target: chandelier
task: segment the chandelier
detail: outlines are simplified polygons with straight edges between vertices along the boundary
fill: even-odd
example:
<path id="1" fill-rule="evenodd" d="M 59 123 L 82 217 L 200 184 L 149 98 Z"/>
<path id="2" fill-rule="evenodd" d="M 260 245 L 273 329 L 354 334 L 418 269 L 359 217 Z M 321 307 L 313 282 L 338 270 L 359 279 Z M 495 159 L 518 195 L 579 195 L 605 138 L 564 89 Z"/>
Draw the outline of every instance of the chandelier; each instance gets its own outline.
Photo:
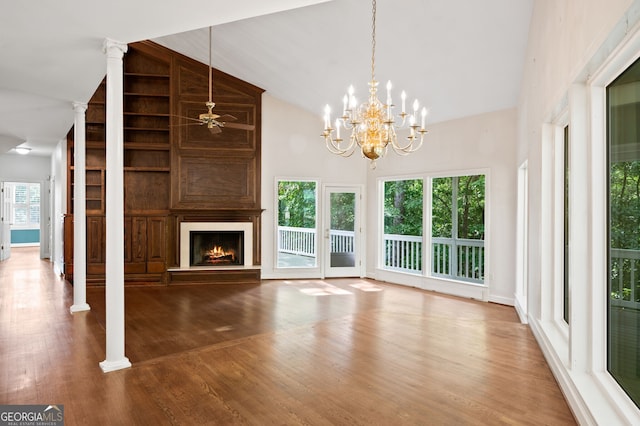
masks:
<path id="1" fill-rule="evenodd" d="M 371 167 L 375 168 L 377 159 L 384 157 L 390 144 L 397 154 L 406 155 L 419 149 L 422 145 L 425 133 L 425 121 L 427 113 L 427 109 L 423 107 L 420 113 L 420 124 L 418 124 L 419 104 L 417 98 L 412 105 L 412 112 L 406 112 L 406 92 L 401 92 L 401 112 L 394 116 L 394 106 L 391 96 L 392 85 L 390 81 L 386 84 L 387 96 L 385 105 L 377 97 L 378 83 L 375 78 L 376 18 L 376 0 L 372 2 L 372 41 L 371 80 L 369 84 L 369 96 L 368 101 L 358 106 L 354 93 L 354 89 L 351 85 L 343 99 L 343 114 L 332 123 L 331 118 L 331 109 L 328 104 L 325 108 L 323 136 L 328 150 L 335 154 L 349 158 L 354 152 L 357 145 L 361 151 L 362 155 L 372 161 Z M 398 141 L 397 130 L 407 130 L 406 142 Z M 340 132 L 341 127 L 349 134 L 348 143 L 341 137 Z"/>

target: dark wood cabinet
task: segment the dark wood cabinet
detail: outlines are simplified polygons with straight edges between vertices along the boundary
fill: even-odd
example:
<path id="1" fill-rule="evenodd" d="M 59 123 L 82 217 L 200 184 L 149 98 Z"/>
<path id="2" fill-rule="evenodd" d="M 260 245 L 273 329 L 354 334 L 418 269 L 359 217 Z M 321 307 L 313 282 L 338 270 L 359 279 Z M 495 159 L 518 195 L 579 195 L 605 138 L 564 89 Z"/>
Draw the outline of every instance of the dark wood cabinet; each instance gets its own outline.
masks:
<path id="1" fill-rule="evenodd" d="M 206 110 L 205 103 L 208 98 L 208 66 L 150 42 L 132 43 L 123 60 L 124 187 L 123 192 L 125 220 L 124 242 L 125 248 L 125 279 L 127 283 L 164 284 L 172 279 L 167 269 L 178 265 L 177 234 L 178 224 L 185 214 L 215 216 L 218 211 L 234 211 L 237 216 L 249 211 L 255 228 L 259 230 L 260 202 L 260 133 L 261 97 L 263 90 L 215 69 L 213 94 L 217 114 L 231 114 L 240 122 L 254 126 L 250 130 L 225 128 L 221 134 L 213 135 L 203 126 L 195 125 L 185 117 L 197 117 Z M 105 161 L 106 83 L 104 79 L 87 105 L 86 121 L 87 283 L 104 283 L 105 239 L 105 181 L 107 171 Z M 74 145 L 72 128 L 68 135 L 68 216 L 65 220 L 65 276 L 73 277 L 72 223 L 73 219 Z M 254 232 L 254 263 L 259 264 L 260 232 Z"/>

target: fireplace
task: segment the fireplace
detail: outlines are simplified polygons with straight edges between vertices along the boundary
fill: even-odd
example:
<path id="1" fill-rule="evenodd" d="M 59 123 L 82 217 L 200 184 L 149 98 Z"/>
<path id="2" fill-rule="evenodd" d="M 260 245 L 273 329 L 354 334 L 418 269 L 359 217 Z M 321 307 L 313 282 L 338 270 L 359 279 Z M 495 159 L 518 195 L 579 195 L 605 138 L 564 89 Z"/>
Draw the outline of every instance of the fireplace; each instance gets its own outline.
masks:
<path id="1" fill-rule="evenodd" d="M 189 266 L 209 266 L 240 265 L 244 264 L 243 258 L 244 232 L 240 231 L 190 231 L 190 262 Z"/>
<path id="2" fill-rule="evenodd" d="M 253 234 L 253 224 L 249 222 L 181 222 L 180 227 L 180 269 L 196 268 L 244 268 L 253 266 L 253 244 L 252 240 Z"/>

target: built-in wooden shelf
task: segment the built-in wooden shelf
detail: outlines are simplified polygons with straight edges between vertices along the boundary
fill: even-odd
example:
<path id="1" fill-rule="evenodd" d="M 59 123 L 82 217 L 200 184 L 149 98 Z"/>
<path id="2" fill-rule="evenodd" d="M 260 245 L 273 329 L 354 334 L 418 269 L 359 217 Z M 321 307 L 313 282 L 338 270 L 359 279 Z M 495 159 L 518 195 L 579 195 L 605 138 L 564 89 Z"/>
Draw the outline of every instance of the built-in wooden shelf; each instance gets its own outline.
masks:
<path id="1" fill-rule="evenodd" d="M 124 130 L 131 131 L 142 131 L 163 132 L 167 132 L 169 131 L 168 127 L 166 128 L 143 127 L 125 127 Z"/>
<path id="2" fill-rule="evenodd" d="M 134 142 L 124 142 L 124 150 L 132 150 L 155 151 L 169 151 L 171 146 L 167 143 L 156 143 Z"/>
<path id="3" fill-rule="evenodd" d="M 237 116 L 239 121 L 256 125 L 256 132 L 225 131 L 221 136 L 226 142 L 223 148 L 210 143 L 210 133 L 205 131 L 182 131 L 172 127 L 181 111 L 187 110 L 206 98 L 209 67 L 151 42 L 131 43 L 123 59 L 122 111 L 123 141 L 123 180 L 125 263 L 125 280 L 128 284 L 259 283 L 260 279 L 260 158 L 260 109 L 261 89 L 216 70 L 214 93 L 221 112 Z M 86 177 L 85 188 L 87 227 L 87 283 L 104 284 L 106 240 L 106 178 L 109 172 L 106 167 L 106 104 L 107 85 L 104 79 L 88 103 L 86 114 Z M 254 225 L 253 267 L 243 269 L 193 270 L 182 271 L 173 269 L 177 262 L 179 222 L 204 218 L 209 220 L 251 221 Z M 65 219 L 65 277 L 72 280 L 73 270 L 73 227 L 74 135 L 72 130 L 67 136 L 68 183 L 67 212 Z M 226 146 L 248 147 L 230 152 Z"/>
<path id="4" fill-rule="evenodd" d="M 125 97 L 126 96 L 144 97 L 148 97 L 168 98 L 171 96 L 168 94 L 160 93 L 156 93 L 128 92 L 124 92 Z"/>
<path id="5" fill-rule="evenodd" d="M 141 166 L 143 167 L 135 166 L 125 166 L 124 171 L 148 172 L 170 172 L 170 168 L 168 167 L 151 167 Z"/>

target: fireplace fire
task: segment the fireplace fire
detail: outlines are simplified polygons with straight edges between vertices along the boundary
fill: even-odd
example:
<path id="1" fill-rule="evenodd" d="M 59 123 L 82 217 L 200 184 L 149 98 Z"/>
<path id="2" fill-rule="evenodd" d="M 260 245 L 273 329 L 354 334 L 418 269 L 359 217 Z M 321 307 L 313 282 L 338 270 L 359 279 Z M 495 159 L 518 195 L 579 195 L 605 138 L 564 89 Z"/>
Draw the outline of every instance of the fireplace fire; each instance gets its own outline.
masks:
<path id="1" fill-rule="evenodd" d="M 212 266 L 235 265 L 243 265 L 242 252 L 243 254 L 244 233 L 240 231 L 190 231 L 190 266 Z"/>

